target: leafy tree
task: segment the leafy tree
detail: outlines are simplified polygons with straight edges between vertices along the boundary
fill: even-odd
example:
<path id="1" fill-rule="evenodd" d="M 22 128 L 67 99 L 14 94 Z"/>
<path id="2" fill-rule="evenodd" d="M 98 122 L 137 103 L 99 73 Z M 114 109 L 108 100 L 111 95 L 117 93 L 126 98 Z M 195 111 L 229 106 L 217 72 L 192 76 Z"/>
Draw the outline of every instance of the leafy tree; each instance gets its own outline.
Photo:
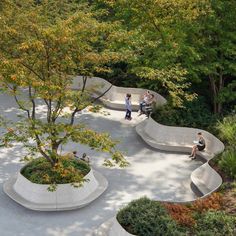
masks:
<path id="1" fill-rule="evenodd" d="M 191 45 L 186 45 L 187 37 L 187 29 L 191 29 L 199 17 L 208 11 L 207 7 L 208 1 L 202 0 L 197 2 L 192 0 L 186 1 L 181 0 L 175 1 L 171 1 L 161 0 L 157 1 L 153 0 L 137 1 L 115 1 L 97 0 L 97 7 L 104 7 L 110 15 L 109 20 L 123 19 L 122 20 L 130 35 L 129 47 L 133 50 L 133 57 L 130 58 L 129 64 L 130 72 L 137 74 L 143 81 L 152 80 L 151 84 L 157 89 L 165 93 L 170 95 L 173 106 L 182 106 L 183 100 L 191 100 L 197 95 L 189 91 L 190 83 L 187 79 L 188 72 L 182 63 L 183 52 L 188 48 L 191 50 Z"/>
<path id="2" fill-rule="evenodd" d="M 235 87 L 236 65 L 235 67 L 236 51 L 236 26 L 234 23 L 236 20 L 236 2 L 233 0 L 224 0 L 222 1 L 214 0 L 209 2 L 211 7 L 208 14 L 201 16 L 193 34 L 189 34 L 191 38 L 191 43 L 194 49 L 195 57 L 194 63 L 188 65 L 188 70 L 195 71 L 199 80 L 207 80 L 210 88 L 214 113 L 221 113 L 223 104 L 236 101 L 235 92 Z"/>
<path id="3" fill-rule="evenodd" d="M 29 157 L 39 153 L 54 167 L 60 162 L 59 147 L 71 141 L 89 145 L 93 149 L 110 153 L 112 159 L 105 160 L 105 164 L 110 166 L 114 164 L 124 166 L 128 164 L 120 152 L 116 150 L 116 141 L 111 140 L 109 134 L 96 132 L 75 121 L 76 114 L 92 102 L 88 92 L 80 91 L 73 91 L 69 89 L 75 74 L 80 73 L 84 75 L 90 75 L 97 70 L 108 70 L 104 65 L 107 61 L 119 60 L 119 54 L 109 48 L 108 38 L 115 34 L 116 26 L 98 22 L 88 8 L 81 5 L 73 5 L 75 11 L 71 11 L 71 1 L 65 1 L 61 11 L 54 11 L 51 4 L 58 1 L 41 1 L 36 4 L 32 1 L 5 1 L 1 14 L 0 33 L 0 79 L 1 85 L 9 94 L 13 96 L 18 106 L 26 115 L 17 123 L 6 126 L 7 132 L 3 140 L 6 145 L 14 140 L 22 142 L 29 152 Z M 37 103 L 43 103 L 46 108 L 46 119 L 40 118 L 40 113 L 37 107 Z"/>

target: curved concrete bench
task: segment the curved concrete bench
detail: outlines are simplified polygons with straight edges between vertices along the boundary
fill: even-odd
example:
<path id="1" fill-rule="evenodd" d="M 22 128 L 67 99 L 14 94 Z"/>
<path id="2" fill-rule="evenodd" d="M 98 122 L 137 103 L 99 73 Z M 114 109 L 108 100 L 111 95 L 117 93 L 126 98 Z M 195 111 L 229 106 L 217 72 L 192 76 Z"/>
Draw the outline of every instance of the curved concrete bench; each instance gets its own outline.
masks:
<path id="1" fill-rule="evenodd" d="M 113 217 L 101 225 L 98 229 L 94 231 L 93 235 L 96 236 L 135 236 L 135 235 L 128 233 L 119 223 L 116 218 L 117 217 Z"/>
<path id="2" fill-rule="evenodd" d="M 138 110 L 139 108 L 139 104 L 141 100 L 141 97 L 147 90 L 140 88 L 134 88 L 118 87 L 113 85 L 107 81 L 101 78 L 97 77 L 91 77 L 87 79 L 85 88 L 91 92 L 94 96 L 98 96 L 102 94 L 106 91 L 107 91 L 100 99 L 107 107 L 115 109 L 125 109 L 124 100 L 127 93 L 129 93 L 133 96 L 131 98 L 132 104 L 132 109 L 134 110 Z M 73 81 L 71 88 L 75 90 L 81 90 L 83 87 L 83 77 L 79 76 L 77 76 Z M 166 99 L 159 94 L 153 91 L 150 92 L 155 95 L 154 96 L 155 100 L 157 106 L 163 105 L 166 103 Z"/>
<path id="3" fill-rule="evenodd" d="M 197 155 L 198 155 L 205 159 L 207 162 L 192 172 L 191 177 L 192 182 L 204 196 L 208 195 L 219 188 L 222 183 L 222 179 L 218 173 L 213 169 L 209 166 L 208 161 L 214 157 L 217 154 L 221 153 L 224 149 L 224 144 L 218 139 L 213 135 L 206 131 L 198 129 L 193 128 L 168 126 L 162 125 L 156 122 L 150 117 L 150 118 L 139 124 L 136 128 L 137 133 L 141 136 L 144 141 L 151 146 L 158 149 L 168 151 L 182 152 L 186 152 L 190 153 L 193 145 L 193 139 L 195 141 L 197 132 L 202 132 L 203 135 L 206 142 L 206 149 L 203 151 L 197 151 Z"/>
<path id="4" fill-rule="evenodd" d="M 86 206 L 97 198 L 107 189 L 108 183 L 106 179 L 99 173 L 91 169 L 90 171 L 84 178 L 90 180 L 84 183 L 82 187 L 76 188 L 69 184 L 58 184 L 56 191 L 51 192 L 46 189 L 51 185 L 43 184 L 39 184 L 33 183 L 24 177 L 20 172 L 15 176 L 13 176 L 4 183 L 3 189 L 6 194 L 15 201 L 25 207 L 33 210 L 44 211 L 55 211 L 68 210 L 80 208 Z"/>
<path id="5" fill-rule="evenodd" d="M 201 131 L 203 135 L 206 142 L 206 149 L 202 151 L 197 151 L 197 154 L 202 157 L 207 161 L 213 158 L 216 154 L 221 153 L 224 149 L 224 144 L 212 134 L 206 131 L 198 129 L 193 128 L 181 127 L 167 126 L 160 124 L 155 121 L 150 117 L 150 118 L 139 124 L 136 128 L 137 133 L 142 137 L 144 141 L 148 143 L 151 146 L 158 149 L 167 151 L 184 152 L 188 152 L 190 153 L 194 144 L 192 141 L 197 139 L 196 134 Z"/>
<path id="6" fill-rule="evenodd" d="M 219 188 L 222 183 L 222 179 L 220 175 L 212 168 L 211 167 L 207 162 L 195 170 L 191 173 L 191 180 L 193 183 L 202 194 L 204 198 L 205 197 L 209 195 L 213 192 Z"/>

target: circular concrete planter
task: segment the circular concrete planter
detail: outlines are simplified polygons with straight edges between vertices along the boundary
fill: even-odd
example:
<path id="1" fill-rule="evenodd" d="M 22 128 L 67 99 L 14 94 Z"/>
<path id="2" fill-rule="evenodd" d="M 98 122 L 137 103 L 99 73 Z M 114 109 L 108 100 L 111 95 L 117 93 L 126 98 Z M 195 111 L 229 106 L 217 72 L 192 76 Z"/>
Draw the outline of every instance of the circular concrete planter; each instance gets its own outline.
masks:
<path id="1" fill-rule="evenodd" d="M 82 207 L 90 203 L 97 198 L 107 189 L 108 183 L 106 179 L 99 173 L 91 169 L 90 171 L 84 178 L 88 180 L 88 181 L 84 183 L 82 187 L 76 188 L 69 184 L 58 184 L 56 191 L 51 192 L 46 189 L 50 186 L 46 184 L 39 184 L 33 183 L 24 177 L 21 173 L 21 170 L 16 176 L 12 176 L 9 180 L 5 182 L 3 187 L 6 194 L 15 201 L 25 207 L 33 210 L 46 211 L 70 210 Z"/>
<path id="2" fill-rule="evenodd" d="M 128 233 L 119 223 L 116 218 L 116 217 L 110 219 L 104 223 L 96 230 L 95 231 L 93 235 L 96 236 L 135 236 L 135 235 Z"/>

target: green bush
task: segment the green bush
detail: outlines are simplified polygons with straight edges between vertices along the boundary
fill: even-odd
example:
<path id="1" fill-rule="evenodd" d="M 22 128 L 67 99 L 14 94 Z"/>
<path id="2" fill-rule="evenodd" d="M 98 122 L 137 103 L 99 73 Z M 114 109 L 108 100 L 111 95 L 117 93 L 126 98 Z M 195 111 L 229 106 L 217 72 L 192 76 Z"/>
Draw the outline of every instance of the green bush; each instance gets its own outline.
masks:
<path id="1" fill-rule="evenodd" d="M 230 148 L 225 151 L 224 151 L 220 157 L 220 161 L 219 159 L 218 164 L 221 170 L 223 170 L 229 176 L 234 179 L 236 179 L 236 148 Z"/>
<path id="2" fill-rule="evenodd" d="M 142 236 L 164 236 L 162 235 L 175 236 L 182 235 L 178 228 L 177 224 L 175 222 L 168 214 L 166 210 L 162 204 L 158 202 L 150 200 L 146 198 L 142 198 L 131 202 L 125 207 L 118 212 L 117 217 L 118 222 L 130 233 L 135 235 Z"/>
<path id="3" fill-rule="evenodd" d="M 158 108 L 154 110 L 154 112 L 152 116 L 156 121 L 162 123 L 160 124 L 175 126 L 189 127 L 198 128 L 204 129 L 214 133 L 215 132 L 215 128 L 214 127 L 216 123 L 218 118 L 217 116 L 212 114 L 209 107 L 206 104 L 206 103 L 203 98 L 199 97 L 199 98 L 194 100 L 194 101 L 185 102 L 183 108 L 179 108 L 173 107 L 169 104 L 159 107 Z"/>
<path id="4" fill-rule="evenodd" d="M 90 168 L 87 163 L 72 158 L 68 158 L 62 157 L 60 160 L 60 162 L 62 173 L 56 169 L 52 168 L 51 164 L 44 158 L 40 157 L 42 158 L 37 158 L 35 159 L 29 163 L 23 168 L 21 172 L 23 176 L 24 176 L 29 180 L 34 183 L 41 184 L 62 184 L 76 182 L 76 180 L 79 180 L 84 176 L 90 171 Z M 67 174 L 63 175 L 63 171 L 67 171 Z"/>
<path id="5" fill-rule="evenodd" d="M 219 132 L 219 136 L 222 140 L 223 141 L 229 145 L 234 147 L 236 143 L 236 115 L 231 115 L 224 118 L 223 121 L 219 122 L 218 121 L 217 128 Z"/>
<path id="6" fill-rule="evenodd" d="M 236 221 L 235 217 L 228 215 L 225 213 L 221 211 L 209 211 L 205 213 L 200 215 L 197 222 L 197 226 L 196 231 L 197 229 L 196 235 L 199 236 L 209 236 L 213 235 L 218 236 L 231 236 L 236 235 Z"/>

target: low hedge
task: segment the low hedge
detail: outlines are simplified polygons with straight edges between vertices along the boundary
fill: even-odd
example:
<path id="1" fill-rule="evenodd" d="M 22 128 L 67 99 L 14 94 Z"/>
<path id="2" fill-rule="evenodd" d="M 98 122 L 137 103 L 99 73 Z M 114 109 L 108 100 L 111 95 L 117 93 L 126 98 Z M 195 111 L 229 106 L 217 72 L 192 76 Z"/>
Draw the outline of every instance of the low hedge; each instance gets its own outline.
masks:
<path id="1" fill-rule="evenodd" d="M 177 225 L 173 219 L 169 216 L 166 210 L 160 202 L 152 201 L 146 198 L 141 198 L 141 199 L 130 202 L 127 206 L 120 210 L 117 215 L 117 220 L 129 233 L 140 236 L 163 236 L 161 235 L 176 236 L 181 235 Z"/>
<path id="2" fill-rule="evenodd" d="M 221 194 L 215 193 L 207 198 L 201 199 L 191 204 L 186 204 L 163 203 L 143 198 L 130 202 L 127 206 L 120 210 L 117 215 L 117 220 L 125 230 L 132 234 L 139 236 L 158 236 L 187 235 L 206 236 L 215 235 L 219 236 L 224 235 L 231 236 L 236 235 L 236 217 L 227 213 L 222 210 L 223 203 Z"/>

